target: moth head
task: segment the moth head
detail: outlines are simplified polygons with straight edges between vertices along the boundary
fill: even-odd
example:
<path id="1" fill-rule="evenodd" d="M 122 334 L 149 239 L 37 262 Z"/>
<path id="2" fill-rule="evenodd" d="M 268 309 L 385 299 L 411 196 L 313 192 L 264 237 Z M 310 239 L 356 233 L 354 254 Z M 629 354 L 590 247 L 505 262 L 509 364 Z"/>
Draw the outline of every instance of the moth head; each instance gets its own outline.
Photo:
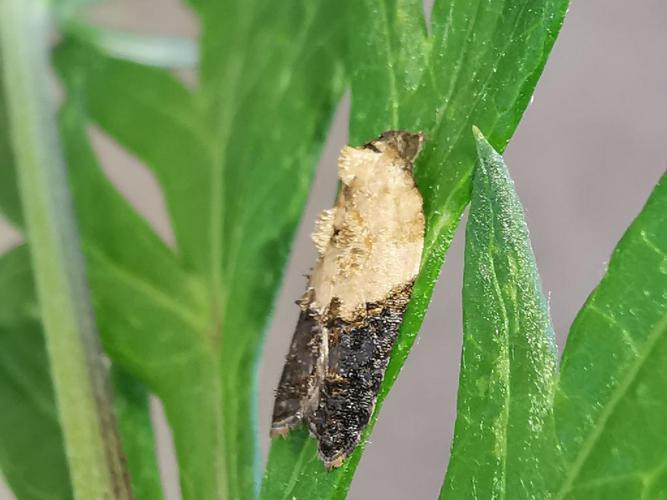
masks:
<path id="1" fill-rule="evenodd" d="M 393 154 L 411 164 L 417 157 L 420 152 L 424 142 L 424 134 L 421 132 L 414 133 L 405 131 L 387 131 L 382 134 L 376 139 L 367 144 L 366 147 L 382 153 L 388 152 Z"/>

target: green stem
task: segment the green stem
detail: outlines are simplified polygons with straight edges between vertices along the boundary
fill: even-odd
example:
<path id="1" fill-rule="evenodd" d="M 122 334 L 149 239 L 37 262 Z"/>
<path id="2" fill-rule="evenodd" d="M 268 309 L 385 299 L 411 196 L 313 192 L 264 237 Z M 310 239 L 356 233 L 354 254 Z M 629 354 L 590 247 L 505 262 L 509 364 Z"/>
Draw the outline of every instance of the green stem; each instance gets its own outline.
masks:
<path id="1" fill-rule="evenodd" d="M 73 489 L 77 500 L 130 499 L 131 492 L 112 410 L 108 379 L 95 328 L 78 240 L 64 163 L 50 97 L 49 74 L 49 46 L 48 42 L 50 14 L 48 2 L 41 0 L 0 0 L 0 43 L 5 80 L 3 84 L 8 103 L 10 130 L 15 151 L 20 190 L 41 312 Z"/>

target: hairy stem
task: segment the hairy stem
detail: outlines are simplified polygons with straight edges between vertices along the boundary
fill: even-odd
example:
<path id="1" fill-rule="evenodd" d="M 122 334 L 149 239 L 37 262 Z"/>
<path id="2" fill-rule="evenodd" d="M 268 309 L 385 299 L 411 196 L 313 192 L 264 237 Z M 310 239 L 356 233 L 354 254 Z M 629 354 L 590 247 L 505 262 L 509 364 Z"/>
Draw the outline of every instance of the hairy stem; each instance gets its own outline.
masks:
<path id="1" fill-rule="evenodd" d="M 10 130 L 16 158 L 20 190 L 41 312 L 73 489 L 77 500 L 130 499 L 131 492 L 112 410 L 108 378 L 95 329 L 64 164 L 49 92 L 49 4 L 43 0 L 0 0 L 0 41 L 4 78 L 3 84 L 8 103 Z"/>

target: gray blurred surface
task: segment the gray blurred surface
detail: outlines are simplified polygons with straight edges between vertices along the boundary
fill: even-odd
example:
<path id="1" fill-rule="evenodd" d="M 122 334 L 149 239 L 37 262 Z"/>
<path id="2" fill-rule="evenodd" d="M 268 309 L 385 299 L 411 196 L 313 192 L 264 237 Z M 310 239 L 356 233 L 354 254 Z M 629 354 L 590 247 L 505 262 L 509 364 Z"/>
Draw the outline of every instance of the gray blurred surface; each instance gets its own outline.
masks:
<path id="1" fill-rule="evenodd" d="M 561 347 L 578 308 L 603 274 L 611 250 L 638 211 L 667 165 L 667 3 L 662 0 L 645 0 L 629 3 L 622 0 L 574 0 L 570 13 L 531 104 L 505 156 L 527 213 L 534 248 Z M 455 410 L 461 330 L 462 235 L 460 230 L 448 257 L 421 334 L 396 385 L 387 400 L 352 485 L 349 499 L 433 499 L 438 492 L 449 455 Z M 335 191 L 335 157 L 346 141 L 347 108 L 344 104 L 339 111 L 320 165 L 317 179 L 295 243 L 266 342 L 260 378 L 260 413 L 262 452 L 266 454 L 272 397 L 298 313 L 293 301 L 300 296 L 315 254 L 308 237 L 317 211 L 330 205 Z M 160 192 L 144 168 L 98 133 L 95 142 L 111 178 L 167 241 L 172 239 Z M 175 0 L 122 0 L 97 9 L 97 17 L 109 25 L 162 33 L 195 34 L 196 22 Z M 160 428 L 160 461 L 171 499 L 179 498 L 176 470 L 164 421 L 157 410 L 154 417 Z M 14 243 L 18 236 L 5 225 L 0 223 L 0 248 Z M 0 492 L 0 498 L 11 498 Z"/>

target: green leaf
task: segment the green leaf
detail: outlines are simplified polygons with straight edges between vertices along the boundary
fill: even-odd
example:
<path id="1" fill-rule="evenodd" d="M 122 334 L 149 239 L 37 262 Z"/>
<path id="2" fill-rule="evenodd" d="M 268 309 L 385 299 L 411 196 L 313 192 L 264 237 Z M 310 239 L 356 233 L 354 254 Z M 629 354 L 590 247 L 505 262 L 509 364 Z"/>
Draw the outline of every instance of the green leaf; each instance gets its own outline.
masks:
<path id="1" fill-rule="evenodd" d="M 0 399 L 3 409 L 0 413 L 0 466 L 5 477 L 18 500 L 71 499 L 72 495 L 62 435 L 59 425 L 42 328 L 38 318 L 38 311 L 30 269 L 30 257 L 24 245 L 0 257 Z"/>
<path id="2" fill-rule="evenodd" d="M 545 490 L 541 459 L 546 436 L 553 436 L 552 406 L 557 357 L 554 335 L 528 235 L 522 207 L 503 160 L 476 130 L 479 161 L 475 171 L 466 234 L 465 261 L 463 284 L 463 349 L 453 450 L 440 498 L 539 498 Z M 550 440 L 551 450 L 556 443 Z"/>
<path id="3" fill-rule="evenodd" d="M 255 494 L 257 467 L 254 390 L 256 363 L 264 329 L 293 234 L 307 196 L 318 151 L 343 86 L 340 59 L 343 21 L 334 2 L 297 0 L 276 9 L 272 1 L 198 3 L 203 26 L 199 88 L 191 92 L 167 72 L 107 57 L 71 40 L 58 51 L 57 60 L 70 94 L 80 100 L 63 120 L 77 206 L 97 314 L 107 353 L 160 397 L 173 432 L 184 498 L 252 498 Z M 82 119 L 92 119 L 153 171 L 163 191 L 176 238 L 175 250 L 166 248 L 102 177 L 86 144 Z"/>
<path id="4" fill-rule="evenodd" d="M 27 246 L 21 246 L 0 257 L 0 291 L 3 295 L 0 301 L 0 399 L 6 411 L 0 412 L 0 468 L 18 500 L 51 498 L 56 499 L 72 499 L 68 468 L 49 369 L 49 364 L 35 294 Z M 135 380 L 114 366 L 113 373 L 114 402 L 125 455 L 130 466 L 132 487 L 137 499 L 158 500 L 162 498 L 152 428 L 149 415 L 147 394 Z"/>
<path id="5" fill-rule="evenodd" d="M 605 276 L 591 295 L 573 323 L 562 358 L 560 378 L 554 413 L 561 451 L 560 467 L 551 469 L 549 474 L 554 499 L 633 498 L 665 498 L 667 486 L 667 435 L 664 430 L 667 419 L 667 271 L 667 175 L 663 175 L 642 211 L 629 228 L 614 251 Z"/>
<path id="6" fill-rule="evenodd" d="M 553 346 L 543 342 L 551 335 L 545 304 L 536 286 L 539 282 L 533 266 L 522 266 L 523 259 L 516 256 L 515 246 L 523 240 L 527 245 L 527 235 L 507 233 L 517 219 L 505 210 L 509 206 L 519 207 L 518 202 L 505 195 L 490 171 L 488 185 L 478 189 L 483 166 L 501 166 L 500 156 L 487 161 L 489 145 L 481 142 L 482 164 L 476 175 L 467 234 L 464 286 L 464 344 L 458 414 L 453 451 L 442 498 L 496 497 L 568 499 L 613 498 L 663 498 L 667 487 L 667 460 L 664 424 L 667 414 L 667 294 L 667 175 L 663 176 L 640 214 L 630 227 L 612 255 L 607 274 L 589 298 L 573 324 L 564 353 L 558 383 L 553 385 Z M 508 329 L 521 333 L 523 344 L 498 347 L 492 336 Z M 505 409 L 508 425 L 500 427 L 496 422 Z M 508 365 L 510 378 L 502 382 L 502 374 Z M 505 447 L 497 448 L 499 436 L 505 437 Z M 536 328 L 549 336 L 534 337 Z M 513 277 L 515 283 L 508 288 L 507 277 Z M 541 304 L 535 317 L 535 298 Z"/>
<path id="7" fill-rule="evenodd" d="M 163 498 L 162 487 L 157 460 L 155 438 L 150 417 L 149 394 L 145 386 L 115 364 L 111 368 L 111 381 L 114 392 L 114 408 L 119 430 L 123 443 L 123 450 L 127 461 L 134 498 L 144 500 L 159 500 Z"/>
<path id="8" fill-rule="evenodd" d="M 68 499 L 72 497 L 66 459 L 49 370 L 49 365 L 35 297 L 27 246 L 21 246 L 0 257 L 0 291 L 5 293 L 0 302 L 0 398 L 5 409 L 0 415 L 0 466 L 17 499 Z M 132 483 L 138 499 L 159 499 L 154 493 L 160 491 L 152 434 L 148 413 L 143 411 L 146 399 L 138 390 L 135 381 L 117 376 L 113 379 L 117 416 L 124 439 L 125 451 L 131 466 L 134 462 Z M 142 478 L 133 477 L 140 470 Z M 152 459 L 152 464 L 146 461 L 147 456 Z"/>
<path id="9" fill-rule="evenodd" d="M 23 221 L 22 212 L 19 196 L 14 161 L 14 155 L 10 143 L 8 112 L 4 93 L 0 87 L 0 213 L 16 226 L 21 226 Z M 0 58 L 0 82 L 4 82 L 2 61 Z"/>
<path id="10" fill-rule="evenodd" d="M 353 144 L 360 144 L 388 129 L 423 130 L 427 138 L 424 152 L 417 161 L 415 176 L 424 200 L 427 230 L 422 269 L 413 290 L 413 295 L 383 383 L 373 417 L 364 437 L 368 437 L 384 400 L 400 371 L 418 332 L 447 249 L 470 194 L 470 179 L 476 156 L 475 144 L 469 131 L 474 123 L 485 130 L 496 149 L 502 151 L 514 131 L 529 100 L 560 27 L 568 5 L 568 0 L 437 0 L 433 9 L 431 35 L 427 36 L 422 14 L 422 2 L 417 0 L 359 0 L 350 3 L 348 71 L 352 81 L 351 138 Z M 298 432 L 286 439 L 272 441 L 262 497 L 310 498 L 317 492 L 317 498 L 344 498 L 363 450 L 363 443 L 343 467 L 328 474 L 316 458 L 313 445 Z"/>

